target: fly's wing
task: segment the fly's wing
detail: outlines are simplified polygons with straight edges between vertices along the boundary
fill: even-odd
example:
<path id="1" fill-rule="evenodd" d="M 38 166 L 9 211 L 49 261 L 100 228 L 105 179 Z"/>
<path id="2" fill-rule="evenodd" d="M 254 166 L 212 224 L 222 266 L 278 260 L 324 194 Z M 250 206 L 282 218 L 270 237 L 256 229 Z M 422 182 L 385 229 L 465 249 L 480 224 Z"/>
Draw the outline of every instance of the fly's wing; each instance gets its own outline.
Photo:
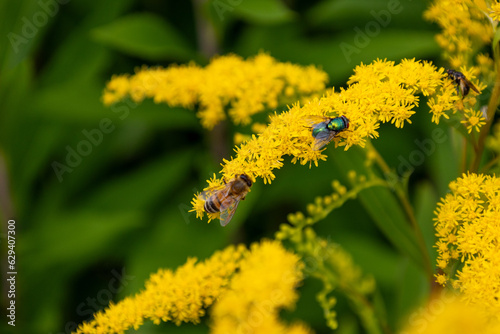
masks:
<path id="1" fill-rule="evenodd" d="M 330 130 L 330 131 L 321 132 L 316 136 L 314 146 L 314 150 L 320 150 L 326 146 L 335 136 L 335 135 L 339 132 Z"/>
<path id="2" fill-rule="evenodd" d="M 470 88 L 467 84 L 466 79 L 462 78 L 459 80 L 459 84 L 460 90 L 462 93 L 462 97 L 466 97 L 464 96 L 468 95 Z"/>
<path id="3" fill-rule="evenodd" d="M 313 115 L 309 115 L 304 118 L 307 124 L 311 127 L 313 127 L 318 124 L 327 120 L 327 118 L 325 117 Z"/>
<path id="4" fill-rule="evenodd" d="M 464 78 L 465 79 L 463 79 L 468 86 L 478 94 L 480 94 L 480 93 L 477 88 L 476 88 L 474 84 L 473 84 L 468 80 Z"/>

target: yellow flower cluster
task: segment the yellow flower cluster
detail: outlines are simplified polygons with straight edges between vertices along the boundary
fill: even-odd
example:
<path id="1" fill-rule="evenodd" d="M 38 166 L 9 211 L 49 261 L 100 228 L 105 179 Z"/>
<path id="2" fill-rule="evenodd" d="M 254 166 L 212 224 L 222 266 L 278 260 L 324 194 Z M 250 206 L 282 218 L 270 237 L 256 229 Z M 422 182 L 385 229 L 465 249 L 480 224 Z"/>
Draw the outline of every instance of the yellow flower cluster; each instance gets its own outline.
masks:
<path id="1" fill-rule="evenodd" d="M 434 0 L 432 4 L 424 14 L 425 18 L 438 24 L 443 31 L 436 35 L 437 42 L 444 51 L 444 57 L 450 64 L 455 69 L 471 65 L 472 58 L 479 49 L 485 45 L 491 42 L 494 31 L 491 21 L 487 14 L 490 10 L 487 6 L 484 0 Z"/>
<path id="2" fill-rule="evenodd" d="M 488 13 L 491 18 L 496 21 L 500 21 L 500 3 L 498 2 L 494 2 L 493 4 L 492 2 L 490 9 Z"/>
<path id="3" fill-rule="evenodd" d="M 437 298 L 432 299 L 425 308 L 421 308 L 410 315 L 408 323 L 405 328 L 399 334 L 419 334 L 423 333 L 430 334 L 458 333 L 477 334 L 493 334 L 500 333 L 500 321 L 490 318 L 480 307 L 471 305 L 464 303 L 459 296 L 449 295 L 444 293 Z"/>
<path id="4" fill-rule="evenodd" d="M 136 329 L 142 325 L 145 320 L 152 320 L 156 325 L 163 321 L 172 321 L 178 325 L 184 322 L 198 323 L 205 313 L 205 309 L 212 304 L 225 291 L 231 277 L 239 266 L 240 261 L 249 251 L 243 246 L 238 247 L 230 246 L 224 250 L 216 253 L 210 258 L 200 263 L 196 263 L 196 259 L 190 259 L 174 272 L 170 270 L 160 270 L 151 276 L 147 282 L 144 290 L 132 297 L 128 297 L 116 304 L 111 304 L 106 310 L 95 313 L 93 320 L 81 324 L 75 332 L 77 334 L 100 334 L 123 333 L 128 329 L 132 328 Z"/>
<path id="5" fill-rule="evenodd" d="M 456 87 L 442 69 L 436 69 L 432 64 L 405 58 L 400 64 L 384 60 L 378 60 L 369 65 L 358 65 L 348 82 L 348 87 L 337 92 L 331 91 L 320 99 L 314 99 L 303 105 L 296 104 L 287 111 L 270 117 L 270 124 L 258 135 L 253 135 L 250 139 L 235 148 L 236 156 L 230 160 L 224 160 L 222 169 L 223 179 L 213 178 L 205 189 L 213 189 L 223 186 L 223 180 L 232 180 L 235 175 L 245 173 L 253 179 L 262 178 L 265 183 L 270 183 L 275 177 L 273 170 L 283 166 L 284 156 L 288 155 L 292 157 L 292 163 L 313 164 L 317 165 L 319 160 L 325 160 L 326 156 L 314 149 L 314 140 L 308 120 L 313 116 L 330 117 L 346 116 L 350 123 L 349 129 L 338 134 L 334 140 L 336 146 L 344 146 L 346 150 L 353 145 L 365 146 L 367 138 L 378 138 L 378 129 L 381 123 L 389 122 L 401 129 L 406 122 L 411 123 L 410 117 L 415 113 L 414 109 L 419 103 L 419 94 L 432 97 L 429 101 L 434 122 L 438 123 L 441 116 L 448 117 L 446 113 L 457 109 L 455 102 L 460 99 L 456 94 Z M 198 218 L 204 215 L 204 200 L 196 195 L 192 202 Z M 483 122 L 476 120 L 477 114 L 470 113 L 470 118 L 465 120 L 469 127 L 478 129 Z M 217 218 L 217 214 L 209 214 L 209 219 Z"/>
<path id="6" fill-rule="evenodd" d="M 211 316 L 213 333 L 236 333 L 240 332 L 283 333 L 305 334 L 311 331 L 300 323 L 288 326 L 279 321 L 279 312 L 281 308 L 292 307 L 298 298 L 295 289 L 302 279 L 302 265 L 299 258 L 292 253 L 286 251 L 278 241 L 264 241 L 259 244 L 253 244 L 249 250 L 243 246 L 230 246 L 224 250 L 216 253 L 204 262 L 196 263 L 196 259 L 190 259 L 174 272 L 170 270 L 160 270 L 147 281 L 144 290 L 132 297 L 128 297 L 116 304 L 111 304 L 106 310 L 97 312 L 93 320 L 81 324 L 74 334 L 101 334 L 122 333 L 131 328 L 138 329 L 145 320 L 152 320 L 156 325 L 161 322 L 171 321 L 178 325 L 184 322 L 198 323 L 208 307 L 215 303 Z"/>
<path id="7" fill-rule="evenodd" d="M 428 99 L 428 105 L 432 114 L 432 121 L 439 125 L 440 118 L 450 119 L 450 115 L 455 115 L 459 113 L 461 118 L 460 122 L 465 126 L 469 133 L 473 130 L 479 132 L 481 127 L 486 123 L 486 121 L 481 112 L 465 106 L 474 106 L 477 101 L 475 95 L 469 93 L 466 97 L 462 97 L 460 91 L 457 95 L 456 84 L 454 83 L 448 83 L 448 84 L 438 88 L 436 94 Z M 477 83 L 475 79 L 477 74 L 481 69 L 477 67 L 470 67 L 472 68 L 461 67 L 461 73 L 481 91 L 485 89 L 486 85 L 482 83 Z"/>
<path id="8" fill-rule="evenodd" d="M 291 333 L 295 334 L 312 333 L 309 329 L 301 324 L 295 324 L 288 326 L 279 320 L 280 309 L 293 307 L 297 298 L 295 289 L 302 279 L 302 265 L 297 255 L 287 252 L 278 241 L 267 241 L 257 245 L 253 245 L 249 254 L 240 264 L 240 271 L 232 278 L 228 290 L 220 298 L 215 305 L 211 314 L 212 321 L 211 332 L 215 334 L 238 333 Z"/>
<path id="9" fill-rule="evenodd" d="M 136 102 L 140 102 L 146 98 L 152 98 L 155 102 L 192 109 L 197 105 L 199 110 L 197 114 L 203 126 L 210 129 L 226 118 L 225 109 L 228 108 L 228 112 L 234 123 L 245 125 L 251 123 L 251 116 L 267 109 L 275 109 L 280 105 L 285 105 L 301 99 L 314 97 L 323 93 L 328 77 L 326 73 L 312 66 L 303 67 L 295 64 L 279 62 L 267 54 L 262 53 L 246 61 L 237 55 L 228 55 L 215 58 L 204 68 L 194 64 L 176 66 L 148 68 L 143 67 L 133 75 L 124 75 L 114 76 L 107 85 L 102 99 L 107 106 L 129 97 Z"/>
<path id="10" fill-rule="evenodd" d="M 435 221 L 436 233 L 438 240 L 436 244 L 438 251 L 438 265 L 445 273 L 437 275 L 437 282 L 443 285 L 449 283 L 463 293 L 466 300 L 473 303 L 481 304 L 489 308 L 492 312 L 500 317 L 500 179 L 494 176 L 487 176 L 480 174 L 466 174 L 449 184 L 451 192 L 438 204 Z"/>

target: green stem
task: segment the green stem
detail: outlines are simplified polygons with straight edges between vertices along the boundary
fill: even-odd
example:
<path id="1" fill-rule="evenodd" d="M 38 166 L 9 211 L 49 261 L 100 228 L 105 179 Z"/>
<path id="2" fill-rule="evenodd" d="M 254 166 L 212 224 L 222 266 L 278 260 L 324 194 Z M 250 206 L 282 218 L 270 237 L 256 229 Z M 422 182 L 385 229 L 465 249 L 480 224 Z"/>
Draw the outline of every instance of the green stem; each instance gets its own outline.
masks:
<path id="1" fill-rule="evenodd" d="M 430 256 L 427 250 L 422 232 L 415 217 L 414 211 L 412 206 L 409 200 L 407 193 L 400 182 L 396 182 L 394 186 L 394 190 L 404 210 L 414 232 L 418 245 L 423 256 L 424 257 L 425 269 L 432 282 L 433 280 L 433 272 L 431 263 Z M 385 175 L 387 175 L 393 172 L 379 153 L 370 142 L 367 144 L 369 151 L 370 149 L 374 153 L 375 161 Z"/>
<path id="2" fill-rule="evenodd" d="M 484 149 L 485 141 L 490 131 L 493 122 L 494 116 L 500 100 L 500 52 L 498 46 L 493 46 L 494 50 L 495 64 L 496 77 L 494 82 L 495 82 L 491 96 L 488 104 L 487 111 L 487 123 L 481 129 L 475 151 L 474 159 L 471 166 L 470 171 L 475 173 L 478 171 Z"/>
<path id="3" fill-rule="evenodd" d="M 360 319 L 367 333 L 374 334 L 392 334 L 391 330 L 384 319 L 379 319 L 375 311 L 375 307 L 371 301 L 366 296 L 345 284 L 342 284 L 340 277 L 334 274 L 335 270 L 331 266 L 327 266 L 328 262 L 325 258 L 318 257 L 318 254 L 309 250 L 302 250 L 301 253 L 309 258 L 315 258 L 317 266 L 312 276 L 317 278 L 322 281 L 323 281 L 324 287 L 329 286 L 334 287 L 338 285 L 340 289 L 344 292 L 347 298 L 354 304 L 354 308 Z M 313 243 L 317 245 L 321 244 L 321 240 L 316 238 Z M 327 290 L 323 291 L 325 299 L 331 291 Z M 295 244 L 297 251 L 298 249 L 297 244 Z"/>
<path id="4" fill-rule="evenodd" d="M 497 155 L 495 158 L 490 161 L 484 166 L 482 167 L 480 172 L 483 173 L 487 173 L 489 169 L 497 163 L 500 159 L 500 155 Z"/>
<path id="5" fill-rule="evenodd" d="M 462 154 L 460 166 L 459 175 L 460 175 L 466 171 L 467 161 L 467 146 L 468 142 L 466 137 L 464 137 L 463 144 Z"/>

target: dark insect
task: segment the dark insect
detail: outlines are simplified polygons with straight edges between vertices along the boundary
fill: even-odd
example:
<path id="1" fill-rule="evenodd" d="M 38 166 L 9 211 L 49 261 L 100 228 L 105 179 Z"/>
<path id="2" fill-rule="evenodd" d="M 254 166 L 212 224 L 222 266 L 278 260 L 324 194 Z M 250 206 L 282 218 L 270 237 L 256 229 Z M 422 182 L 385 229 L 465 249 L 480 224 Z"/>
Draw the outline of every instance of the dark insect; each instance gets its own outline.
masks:
<path id="1" fill-rule="evenodd" d="M 250 177 L 245 174 L 239 174 L 241 175 L 236 175 L 234 179 L 224 185 L 224 188 L 220 189 L 208 190 L 200 194 L 200 198 L 205 199 L 204 210 L 209 213 L 216 213 L 220 212 L 220 222 L 222 226 L 226 226 L 233 216 L 240 201 L 244 199 L 247 193 L 249 192 L 252 185 L 252 181 Z"/>
<path id="2" fill-rule="evenodd" d="M 461 72 L 450 69 L 449 69 L 445 72 L 447 72 L 449 78 L 455 82 L 458 96 L 461 91 L 462 98 L 464 98 L 469 92 L 471 88 L 478 94 L 481 94 L 478 90 Z"/>
<path id="3" fill-rule="evenodd" d="M 345 130 L 349 127 L 349 120 L 344 116 L 333 118 L 324 117 L 318 116 L 310 116 L 306 118 L 312 129 L 312 135 L 315 139 L 314 148 L 316 150 L 320 150 L 325 147 L 328 143 L 332 141 L 335 136 L 339 133 Z"/>

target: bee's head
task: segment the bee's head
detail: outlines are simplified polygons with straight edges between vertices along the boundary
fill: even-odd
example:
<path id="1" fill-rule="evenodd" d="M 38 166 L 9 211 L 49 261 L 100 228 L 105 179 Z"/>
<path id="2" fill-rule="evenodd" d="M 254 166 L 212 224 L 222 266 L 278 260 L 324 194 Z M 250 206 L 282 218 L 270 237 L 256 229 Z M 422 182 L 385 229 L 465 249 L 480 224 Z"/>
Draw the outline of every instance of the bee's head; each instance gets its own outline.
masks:
<path id="1" fill-rule="evenodd" d="M 237 177 L 243 180 L 248 186 L 249 187 L 253 186 L 252 185 L 252 181 L 250 177 L 245 174 L 242 174 L 238 176 Z"/>

